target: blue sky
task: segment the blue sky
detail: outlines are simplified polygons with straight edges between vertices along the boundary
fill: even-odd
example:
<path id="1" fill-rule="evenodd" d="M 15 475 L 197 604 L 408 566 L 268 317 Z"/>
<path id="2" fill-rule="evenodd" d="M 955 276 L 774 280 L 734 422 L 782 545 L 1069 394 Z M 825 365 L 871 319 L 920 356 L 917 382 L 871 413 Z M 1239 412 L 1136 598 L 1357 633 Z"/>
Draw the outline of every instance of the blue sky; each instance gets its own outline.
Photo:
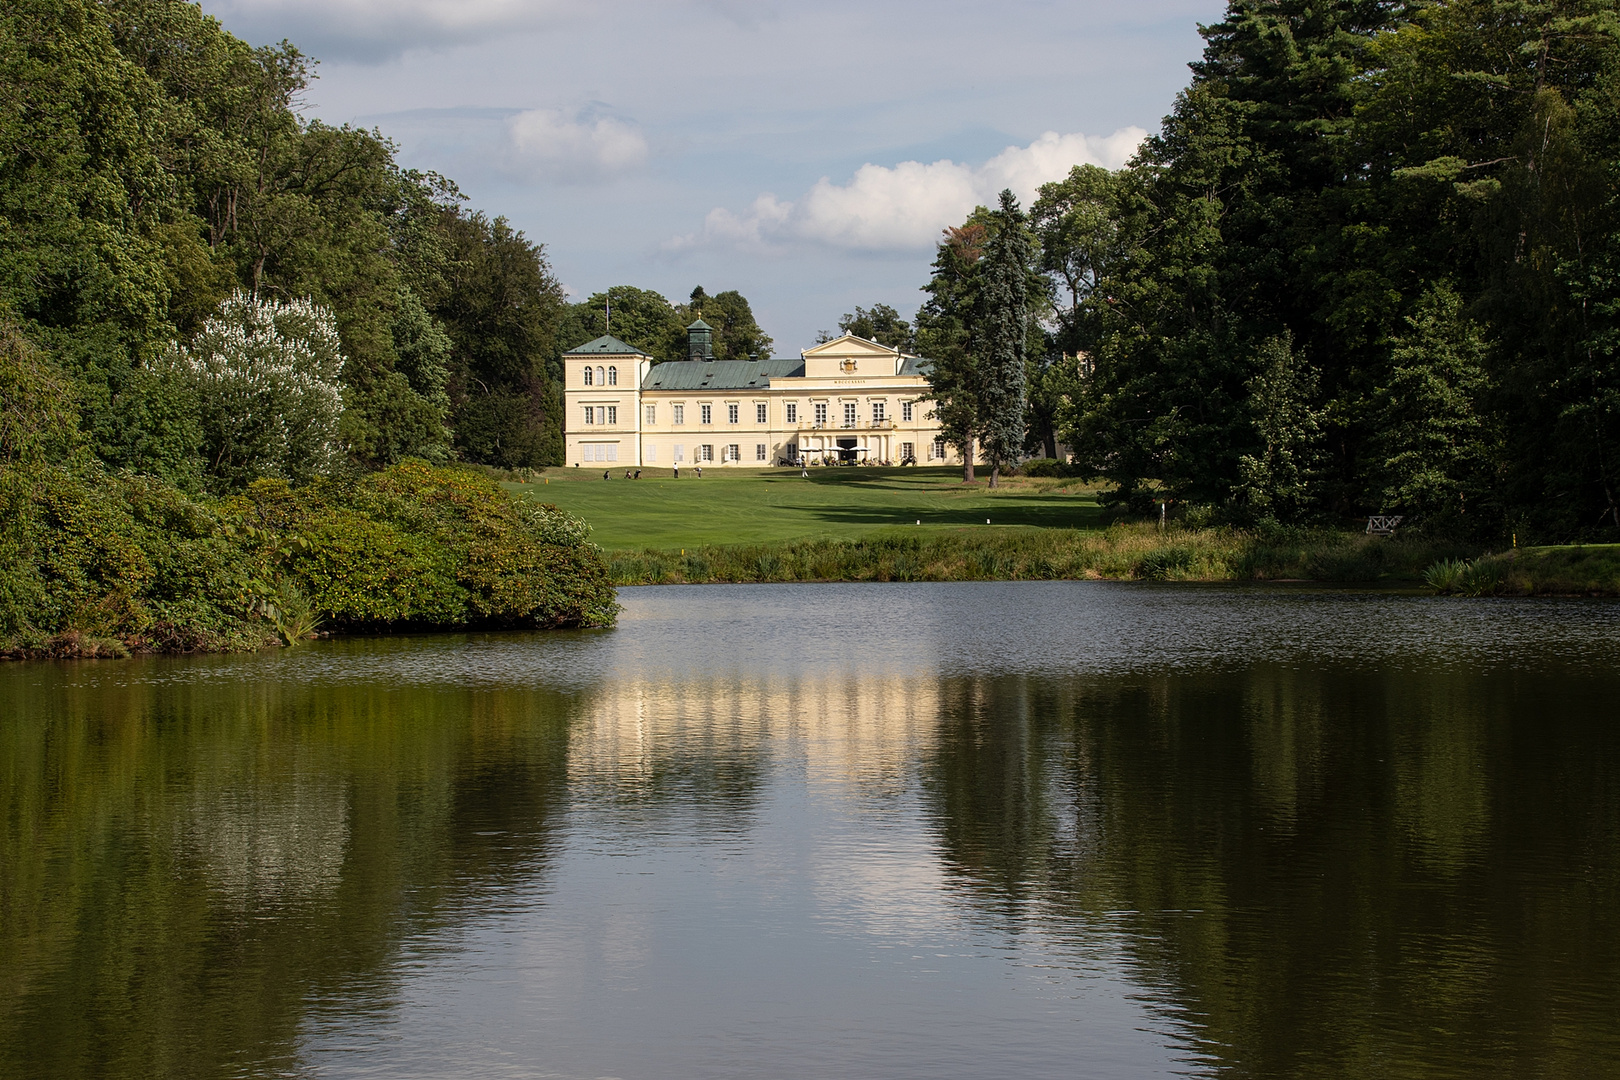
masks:
<path id="1" fill-rule="evenodd" d="M 857 304 L 890 303 L 908 315 L 917 309 L 938 231 L 1007 185 L 1024 197 L 1082 160 L 1116 167 L 1168 110 L 1201 46 L 1195 26 L 1218 19 L 1225 5 L 1213 0 L 959 2 L 955 0 L 828 0 L 815 4 L 747 0 L 202 0 L 230 31 L 257 44 L 288 38 L 321 62 L 305 111 L 328 122 L 376 127 L 398 144 L 402 163 L 454 177 L 478 209 L 503 216 L 547 248 L 556 275 L 577 298 L 619 283 L 653 288 L 678 301 L 698 283 L 711 293 L 734 287 L 749 297 L 778 354 L 792 355 Z"/>

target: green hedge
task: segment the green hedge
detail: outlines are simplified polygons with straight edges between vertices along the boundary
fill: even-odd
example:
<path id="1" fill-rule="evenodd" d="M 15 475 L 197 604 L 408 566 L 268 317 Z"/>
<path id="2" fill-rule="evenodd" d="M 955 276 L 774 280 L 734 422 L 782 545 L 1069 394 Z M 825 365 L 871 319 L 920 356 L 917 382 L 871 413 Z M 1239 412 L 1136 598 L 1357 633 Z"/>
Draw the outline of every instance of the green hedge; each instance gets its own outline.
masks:
<path id="1" fill-rule="evenodd" d="M 296 490 L 282 481 L 260 481 L 240 495 L 217 501 L 193 497 L 152 478 L 113 472 L 93 463 L 64 466 L 35 462 L 0 465 L 0 653 L 13 656 L 240 649 L 275 640 L 266 604 L 289 595 L 305 598 L 315 617 L 333 630 L 356 631 L 416 627 L 573 627 L 611 624 L 617 609 L 606 565 L 579 522 L 555 508 L 520 502 L 479 473 L 409 461 L 370 475 L 323 480 Z"/>

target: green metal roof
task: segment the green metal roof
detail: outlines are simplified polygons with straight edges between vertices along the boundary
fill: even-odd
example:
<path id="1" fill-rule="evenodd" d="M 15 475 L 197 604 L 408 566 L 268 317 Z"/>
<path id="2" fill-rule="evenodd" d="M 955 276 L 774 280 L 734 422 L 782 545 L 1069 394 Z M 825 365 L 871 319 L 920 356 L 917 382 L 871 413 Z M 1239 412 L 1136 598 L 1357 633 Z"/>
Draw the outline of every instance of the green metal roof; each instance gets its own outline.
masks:
<path id="1" fill-rule="evenodd" d="M 621 340 L 610 335 L 605 335 L 568 351 L 564 355 L 599 354 L 611 354 L 649 356 L 650 355 L 627 344 Z"/>
<path id="2" fill-rule="evenodd" d="M 804 361 L 792 359 L 774 359 L 757 361 L 682 361 L 661 363 L 652 367 L 642 382 L 641 390 L 688 390 L 692 391 L 762 389 L 767 386 L 770 379 L 804 375 Z"/>
<path id="3" fill-rule="evenodd" d="M 712 326 L 699 317 L 696 321 L 687 327 L 688 330 L 698 329 L 713 330 Z"/>
<path id="4" fill-rule="evenodd" d="M 933 361 L 922 357 L 906 356 L 902 362 L 898 375 L 903 376 L 927 376 L 933 365 Z"/>

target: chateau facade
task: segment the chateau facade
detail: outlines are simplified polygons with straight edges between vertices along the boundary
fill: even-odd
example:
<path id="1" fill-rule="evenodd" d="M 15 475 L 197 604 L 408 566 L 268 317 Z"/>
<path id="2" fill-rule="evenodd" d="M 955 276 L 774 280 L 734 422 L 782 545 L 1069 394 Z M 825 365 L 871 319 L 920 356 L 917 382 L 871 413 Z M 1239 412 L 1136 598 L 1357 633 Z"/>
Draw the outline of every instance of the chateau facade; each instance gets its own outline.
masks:
<path id="1" fill-rule="evenodd" d="M 566 464 L 586 467 L 769 466 L 795 462 L 961 464 L 960 454 L 945 444 L 928 400 L 927 361 L 849 334 L 802 352 L 798 360 L 715 361 L 712 352 L 712 328 L 700 319 L 689 328 L 689 360 L 654 364 L 652 357 L 609 335 L 564 353 Z"/>

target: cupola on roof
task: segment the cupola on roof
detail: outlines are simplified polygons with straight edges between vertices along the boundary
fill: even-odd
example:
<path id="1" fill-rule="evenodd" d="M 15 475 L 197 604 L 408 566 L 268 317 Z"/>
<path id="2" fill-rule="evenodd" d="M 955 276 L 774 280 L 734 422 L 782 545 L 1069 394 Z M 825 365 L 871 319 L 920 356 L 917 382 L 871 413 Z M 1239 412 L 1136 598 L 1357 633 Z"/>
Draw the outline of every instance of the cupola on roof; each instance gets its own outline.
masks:
<path id="1" fill-rule="evenodd" d="M 712 336 L 713 328 L 700 317 L 687 327 L 688 337 L 688 359 L 694 361 L 714 361 Z"/>

